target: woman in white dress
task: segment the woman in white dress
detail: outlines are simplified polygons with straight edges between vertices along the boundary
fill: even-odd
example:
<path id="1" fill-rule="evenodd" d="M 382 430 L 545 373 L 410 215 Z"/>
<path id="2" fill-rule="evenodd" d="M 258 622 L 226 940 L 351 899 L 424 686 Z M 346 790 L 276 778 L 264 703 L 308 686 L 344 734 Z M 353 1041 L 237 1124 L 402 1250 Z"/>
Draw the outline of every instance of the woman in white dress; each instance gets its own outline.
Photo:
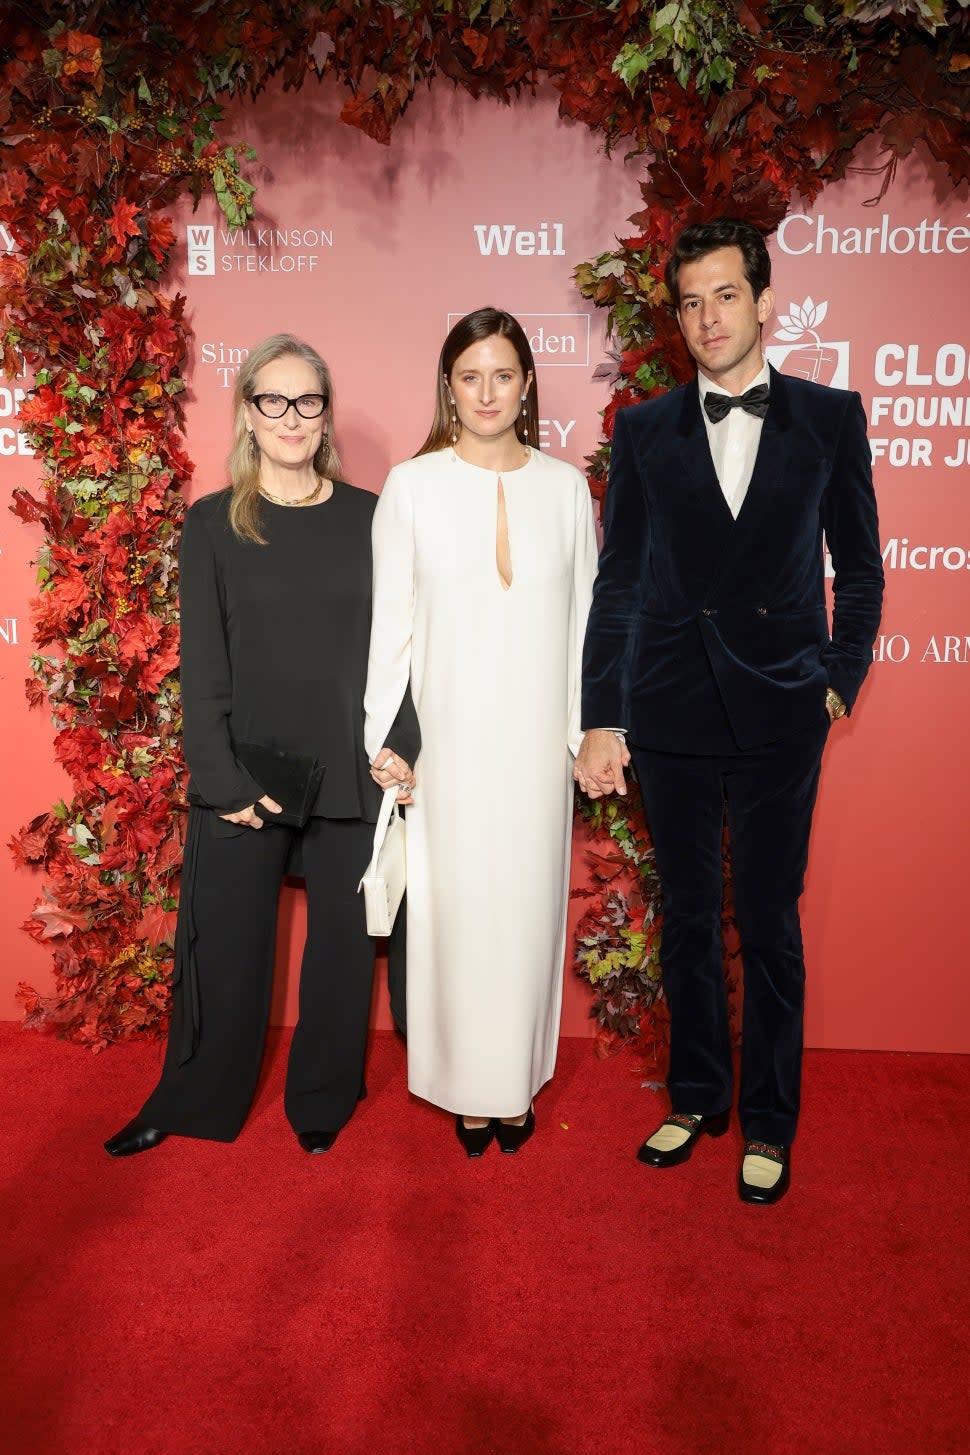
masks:
<path id="1" fill-rule="evenodd" d="M 456 1133 L 470 1156 L 480 1156 L 494 1136 L 504 1152 L 515 1152 L 535 1128 L 532 1099 L 554 1071 L 558 1039 L 566 926 L 573 792 L 571 755 L 578 750 L 581 650 L 598 556 L 587 480 L 575 467 L 539 453 L 535 366 L 526 336 L 513 316 L 489 307 L 464 317 L 447 335 L 439 360 L 436 420 L 418 456 L 390 470 L 373 522 L 374 597 L 364 741 L 377 782 L 412 782 L 411 767 L 386 749 L 386 738 L 410 679 L 422 737 L 414 805 L 408 810 L 407 1015 L 409 1086 L 415 1094 L 456 1114 Z"/>

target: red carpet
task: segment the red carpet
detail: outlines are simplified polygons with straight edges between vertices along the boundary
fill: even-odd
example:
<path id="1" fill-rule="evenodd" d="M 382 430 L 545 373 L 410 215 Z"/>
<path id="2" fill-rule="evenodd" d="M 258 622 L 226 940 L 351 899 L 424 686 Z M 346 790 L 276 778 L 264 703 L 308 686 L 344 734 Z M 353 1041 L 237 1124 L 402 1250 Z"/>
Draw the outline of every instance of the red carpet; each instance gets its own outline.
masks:
<path id="1" fill-rule="evenodd" d="M 596 1061 L 587 1042 L 564 1041 L 556 1080 L 538 1102 L 539 1131 L 515 1159 L 492 1147 L 480 1163 L 466 1161 L 448 1118 L 407 1098 L 402 1048 L 388 1032 L 377 1036 L 370 1056 L 369 1096 L 330 1154 L 308 1159 L 283 1123 L 281 1037 L 273 1040 L 267 1073 L 248 1127 L 232 1147 L 174 1139 L 135 1160 L 110 1162 L 99 1146 L 137 1107 L 156 1075 L 158 1048 L 126 1047 L 100 1056 L 0 1026 L 5 1091 L 0 1140 L 3 1173 L 0 1450 L 9 1455 L 514 1455 L 963 1455 L 970 1445 L 970 1236 L 967 1231 L 970 1058 L 834 1053 L 807 1056 L 804 1114 L 789 1197 L 774 1210 L 741 1206 L 734 1191 L 738 1135 L 703 1142 L 688 1166 L 661 1172 L 639 1166 L 632 1155 L 665 1103 L 639 1086 L 628 1060 Z"/>

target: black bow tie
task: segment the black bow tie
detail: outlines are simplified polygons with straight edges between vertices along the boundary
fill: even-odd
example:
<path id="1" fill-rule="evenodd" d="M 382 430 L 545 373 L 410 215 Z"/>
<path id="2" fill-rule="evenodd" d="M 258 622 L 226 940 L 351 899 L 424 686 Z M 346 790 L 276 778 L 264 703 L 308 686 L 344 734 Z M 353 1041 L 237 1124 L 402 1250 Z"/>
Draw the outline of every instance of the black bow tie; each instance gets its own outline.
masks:
<path id="1" fill-rule="evenodd" d="M 732 409 L 738 407 L 762 419 L 767 415 L 769 396 L 769 384 L 763 383 L 751 388 L 740 396 L 733 396 L 711 390 L 704 394 L 703 405 L 708 417 L 714 424 L 724 419 Z"/>

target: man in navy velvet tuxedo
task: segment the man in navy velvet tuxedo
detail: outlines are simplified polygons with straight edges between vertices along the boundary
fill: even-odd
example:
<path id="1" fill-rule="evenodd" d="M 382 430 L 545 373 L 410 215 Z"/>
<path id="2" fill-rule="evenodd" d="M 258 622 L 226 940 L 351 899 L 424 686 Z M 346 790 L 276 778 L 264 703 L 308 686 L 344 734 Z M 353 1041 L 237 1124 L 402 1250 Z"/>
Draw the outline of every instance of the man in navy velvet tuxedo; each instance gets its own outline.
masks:
<path id="1" fill-rule="evenodd" d="M 727 816 L 745 975 L 739 1117 L 746 1146 L 737 1184 L 743 1201 L 772 1204 L 786 1192 L 799 1105 L 805 972 L 798 910 L 823 749 L 833 720 L 851 711 L 869 665 L 881 609 L 883 574 L 864 413 L 859 395 L 778 374 L 763 358 L 760 329 L 773 310 L 769 258 L 762 234 L 748 223 L 726 218 L 684 229 L 667 264 L 667 283 L 685 341 L 698 366 L 698 381 L 616 414 L 604 525 L 604 541 L 585 645 L 582 744 L 575 777 L 591 796 L 626 791 L 623 771 L 633 755 L 663 891 L 662 972 L 671 1015 L 670 1116 L 639 1150 L 640 1161 L 659 1168 L 686 1161 L 700 1136 L 726 1131 L 732 1098 L 732 1065 L 720 933 L 722 825 Z M 823 589 L 823 531 L 834 566 L 834 608 L 830 634 Z"/>

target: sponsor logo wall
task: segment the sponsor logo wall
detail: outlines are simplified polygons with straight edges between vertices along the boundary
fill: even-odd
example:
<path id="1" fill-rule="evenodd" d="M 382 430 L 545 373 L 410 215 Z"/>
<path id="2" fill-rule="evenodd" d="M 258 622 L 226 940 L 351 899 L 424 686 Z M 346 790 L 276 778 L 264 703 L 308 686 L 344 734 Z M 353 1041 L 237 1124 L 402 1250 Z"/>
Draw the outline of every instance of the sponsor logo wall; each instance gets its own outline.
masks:
<path id="1" fill-rule="evenodd" d="M 832 730 L 807 883 L 806 937 L 813 984 L 810 1038 L 829 1045 L 909 1045 L 915 1048 L 970 1049 L 966 989 L 958 919 L 968 846 L 966 823 L 970 781 L 965 744 L 970 715 L 970 315 L 966 300 L 970 257 L 970 193 L 950 194 L 933 168 L 913 155 L 882 199 L 873 202 L 873 177 L 860 171 L 824 193 L 812 214 L 794 212 L 781 224 L 773 244 L 778 317 L 765 330 L 771 358 L 786 371 L 859 390 L 866 410 L 878 497 L 887 592 L 874 666 L 846 735 Z"/>
<path id="2" fill-rule="evenodd" d="M 834 728 L 823 779 L 804 911 L 810 974 L 807 1034 L 810 1045 L 970 1050 L 970 1019 L 956 911 L 965 852 L 970 661 L 970 323 L 965 302 L 970 251 L 970 199 L 944 192 L 938 175 L 911 157 L 881 201 L 868 207 L 873 178 L 861 173 L 826 191 L 813 213 L 792 212 L 773 241 L 777 310 L 764 331 L 770 359 L 781 371 L 860 392 L 867 413 L 881 514 L 888 603 L 872 672 L 853 719 Z M 297 99 L 274 91 L 235 115 L 233 131 L 256 146 L 259 214 L 246 228 L 228 228 L 211 204 L 178 213 L 179 276 L 168 281 L 187 293 L 195 335 L 187 407 L 189 451 L 197 466 L 191 497 L 222 486 L 234 377 L 251 344 L 282 329 L 307 338 L 326 355 L 335 377 L 338 445 L 348 480 L 377 491 L 390 465 L 415 451 L 430 423 L 438 349 L 446 331 L 461 314 L 488 303 L 516 312 L 529 335 L 539 368 L 541 446 L 580 465 L 596 444 L 606 392 L 591 376 L 603 357 L 603 317 L 580 301 L 570 281 L 575 264 L 604 250 L 639 202 L 636 168 L 604 155 L 591 135 L 558 119 L 553 96 L 502 107 L 438 89 L 419 98 L 387 150 L 338 123 L 336 93 L 311 86 Z M 1 839 L 64 792 L 43 713 L 28 714 L 21 689 L 29 668 L 30 533 L 0 512 L 0 714 L 27 770 L 3 797 Z M 46 956 L 16 929 L 30 908 L 36 884 L 1 858 L 0 1017 L 19 1014 L 12 998 L 18 979 L 45 980 Z M 0 380 L 0 488 L 4 496 L 37 473 L 15 419 L 27 380 Z M 568 974 L 564 1031 L 587 1034 L 585 993 Z M 283 953 L 274 1015 L 293 1021 L 295 969 Z M 304 919 L 298 893 L 286 891 L 282 913 L 294 923 L 280 943 L 299 943 Z M 13 245 L 0 220 L 0 247 Z"/>

